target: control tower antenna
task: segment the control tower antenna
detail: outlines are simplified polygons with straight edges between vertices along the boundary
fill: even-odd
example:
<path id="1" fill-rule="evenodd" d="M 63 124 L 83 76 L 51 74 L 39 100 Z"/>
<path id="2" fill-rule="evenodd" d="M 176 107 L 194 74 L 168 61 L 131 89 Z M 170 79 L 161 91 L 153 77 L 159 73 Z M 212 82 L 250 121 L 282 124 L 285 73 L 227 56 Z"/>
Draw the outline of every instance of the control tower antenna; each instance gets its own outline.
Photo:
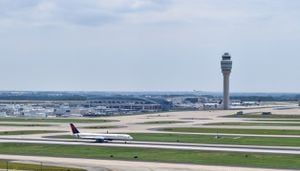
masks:
<path id="1" fill-rule="evenodd" d="M 222 57 L 221 63 L 221 67 L 223 75 L 223 108 L 224 110 L 228 110 L 230 108 L 229 103 L 230 105 L 229 89 L 230 91 L 229 84 L 229 79 L 232 68 L 232 62 L 231 57 L 229 53 L 224 53 L 224 55 Z"/>

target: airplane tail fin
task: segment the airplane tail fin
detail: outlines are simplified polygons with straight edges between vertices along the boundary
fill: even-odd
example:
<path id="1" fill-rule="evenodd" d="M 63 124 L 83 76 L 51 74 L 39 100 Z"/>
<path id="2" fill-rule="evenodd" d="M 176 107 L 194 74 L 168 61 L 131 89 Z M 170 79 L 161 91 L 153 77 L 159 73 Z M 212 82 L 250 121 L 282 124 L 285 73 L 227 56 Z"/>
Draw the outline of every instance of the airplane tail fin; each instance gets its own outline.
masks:
<path id="1" fill-rule="evenodd" d="M 70 123 L 70 126 L 73 134 L 77 134 L 80 133 L 78 129 L 77 129 L 73 123 Z"/>

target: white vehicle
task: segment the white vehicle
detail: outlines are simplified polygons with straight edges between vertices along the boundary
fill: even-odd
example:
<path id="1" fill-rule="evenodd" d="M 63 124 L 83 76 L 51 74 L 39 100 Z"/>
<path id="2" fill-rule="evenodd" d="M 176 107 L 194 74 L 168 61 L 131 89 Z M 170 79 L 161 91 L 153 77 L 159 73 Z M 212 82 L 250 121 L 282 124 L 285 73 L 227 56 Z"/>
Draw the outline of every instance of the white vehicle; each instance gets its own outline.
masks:
<path id="1" fill-rule="evenodd" d="M 126 134 L 105 134 L 87 133 L 80 133 L 78 129 L 76 128 L 74 124 L 71 123 L 70 126 L 74 137 L 82 139 L 89 139 L 96 140 L 96 142 L 101 142 L 117 140 L 123 141 L 127 142 L 126 141 L 134 140 L 133 139 L 130 135 Z"/>

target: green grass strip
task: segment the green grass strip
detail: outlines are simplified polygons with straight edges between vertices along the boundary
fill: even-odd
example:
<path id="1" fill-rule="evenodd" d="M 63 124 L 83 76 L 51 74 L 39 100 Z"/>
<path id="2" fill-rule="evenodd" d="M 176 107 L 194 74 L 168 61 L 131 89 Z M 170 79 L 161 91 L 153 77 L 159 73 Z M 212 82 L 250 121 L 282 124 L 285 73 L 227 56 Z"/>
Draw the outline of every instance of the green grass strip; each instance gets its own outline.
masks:
<path id="1" fill-rule="evenodd" d="M 256 121 L 269 122 L 269 121 L 274 122 L 300 122 L 300 119 L 252 119 L 247 121 Z"/>
<path id="2" fill-rule="evenodd" d="M 39 122 L 56 123 L 96 123 L 113 122 L 117 120 L 113 120 L 95 119 L 73 119 L 57 118 L 53 119 L 55 118 L 0 118 L 0 122 Z"/>
<path id="3" fill-rule="evenodd" d="M 91 129 L 109 129 L 118 128 L 122 128 L 122 126 L 106 125 L 108 126 L 102 125 L 104 126 L 88 126 L 80 127 L 78 128 Z"/>
<path id="4" fill-rule="evenodd" d="M 182 123 L 186 123 L 186 121 L 151 121 L 147 122 L 137 123 L 138 124 L 171 124 Z"/>
<path id="5" fill-rule="evenodd" d="M 0 123 L 0 126 L 11 126 L 16 127 L 14 126 L 21 127 L 44 127 L 53 126 L 55 125 L 47 124 L 43 124 L 35 123 L 37 124 L 25 123 Z"/>
<path id="6" fill-rule="evenodd" d="M 85 171 L 84 169 L 68 168 L 66 167 L 50 166 L 45 165 L 41 164 L 40 165 L 36 164 L 30 164 L 14 162 L 4 161 L 6 160 L 0 160 L 0 169 L 18 170 L 24 170 L 41 171 Z"/>
<path id="7" fill-rule="evenodd" d="M 61 133 L 66 131 L 56 131 L 40 130 L 25 130 L 23 131 L 8 131 L 0 132 L 0 135 L 24 135 L 35 134 L 39 134 L 54 133 Z"/>
<path id="8" fill-rule="evenodd" d="M 300 147 L 300 138 L 283 138 L 263 137 L 231 136 L 218 136 L 218 138 L 215 137 L 217 136 L 211 135 L 202 135 L 180 134 L 158 133 L 129 133 L 134 139 L 134 141 L 140 141 L 163 142 L 173 142 L 188 143 L 211 144 L 221 144 L 244 145 L 252 145 L 275 146 L 289 146 Z M 73 136 L 69 135 L 59 135 L 57 136 L 47 136 L 47 138 L 73 139 L 75 139 Z"/>
<path id="9" fill-rule="evenodd" d="M 278 123 L 262 122 L 217 122 L 219 123 L 214 123 L 202 124 L 205 125 L 222 126 L 300 126 L 300 123 Z"/>
<path id="10" fill-rule="evenodd" d="M 289 115 L 291 114 L 287 115 L 281 114 L 282 115 L 276 114 L 267 115 L 263 115 L 260 113 L 249 113 L 251 114 L 236 115 L 236 114 L 224 116 L 222 117 L 235 118 L 272 118 L 276 119 L 274 118 L 283 119 L 300 119 L 300 115 L 294 114 L 296 115 Z"/>
<path id="11" fill-rule="evenodd" d="M 11 143 L 0 143 L 0 154 L 27 155 L 40 156 L 63 157 L 80 158 L 103 159 L 125 160 L 138 161 L 168 162 L 179 163 L 188 163 L 197 164 L 216 165 L 237 166 L 250 167 L 274 168 L 289 169 L 300 169 L 300 155 L 274 154 L 246 153 L 223 152 L 193 151 L 182 150 L 160 149 L 138 148 L 104 147 L 87 146 L 77 145 L 57 145 L 35 144 Z"/>
<path id="12" fill-rule="evenodd" d="M 222 144 L 243 145 L 255 145 L 276 146 L 300 146 L 300 138 L 282 138 L 262 137 L 249 137 L 227 136 L 219 136 L 219 138 L 216 138 L 216 136 L 210 135 L 200 135 L 178 134 L 167 134 L 151 133 L 147 134 L 139 133 L 131 133 L 129 134 L 133 137 L 135 141 L 144 141 L 165 142 L 173 142 L 190 143 L 211 144 Z"/>
<path id="13" fill-rule="evenodd" d="M 197 133 L 217 133 L 236 134 L 249 134 L 268 135 L 300 135 L 300 130 L 295 130 L 277 129 L 244 129 L 226 128 L 209 128 L 191 127 L 180 127 L 176 128 L 163 128 L 158 130 L 162 131 L 177 132 Z"/>

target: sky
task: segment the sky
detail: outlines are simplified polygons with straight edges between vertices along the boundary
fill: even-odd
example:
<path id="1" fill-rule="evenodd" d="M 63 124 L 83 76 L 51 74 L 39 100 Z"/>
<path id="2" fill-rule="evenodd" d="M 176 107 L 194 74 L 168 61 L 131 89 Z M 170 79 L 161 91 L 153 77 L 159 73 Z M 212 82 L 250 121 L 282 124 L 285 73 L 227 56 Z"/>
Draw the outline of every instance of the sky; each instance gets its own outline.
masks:
<path id="1" fill-rule="evenodd" d="M 295 0 L 0 0 L 0 71 L 1 77 L 0 90 L 79 91 L 191 91 L 196 90 L 222 92 L 222 76 L 220 66 L 221 57 L 224 52 L 228 52 L 232 55 L 233 67 L 231 78 L 231 92 L 300 92 L 300 56 L 299 52 L 300 36 L 300 0 Z"/>

